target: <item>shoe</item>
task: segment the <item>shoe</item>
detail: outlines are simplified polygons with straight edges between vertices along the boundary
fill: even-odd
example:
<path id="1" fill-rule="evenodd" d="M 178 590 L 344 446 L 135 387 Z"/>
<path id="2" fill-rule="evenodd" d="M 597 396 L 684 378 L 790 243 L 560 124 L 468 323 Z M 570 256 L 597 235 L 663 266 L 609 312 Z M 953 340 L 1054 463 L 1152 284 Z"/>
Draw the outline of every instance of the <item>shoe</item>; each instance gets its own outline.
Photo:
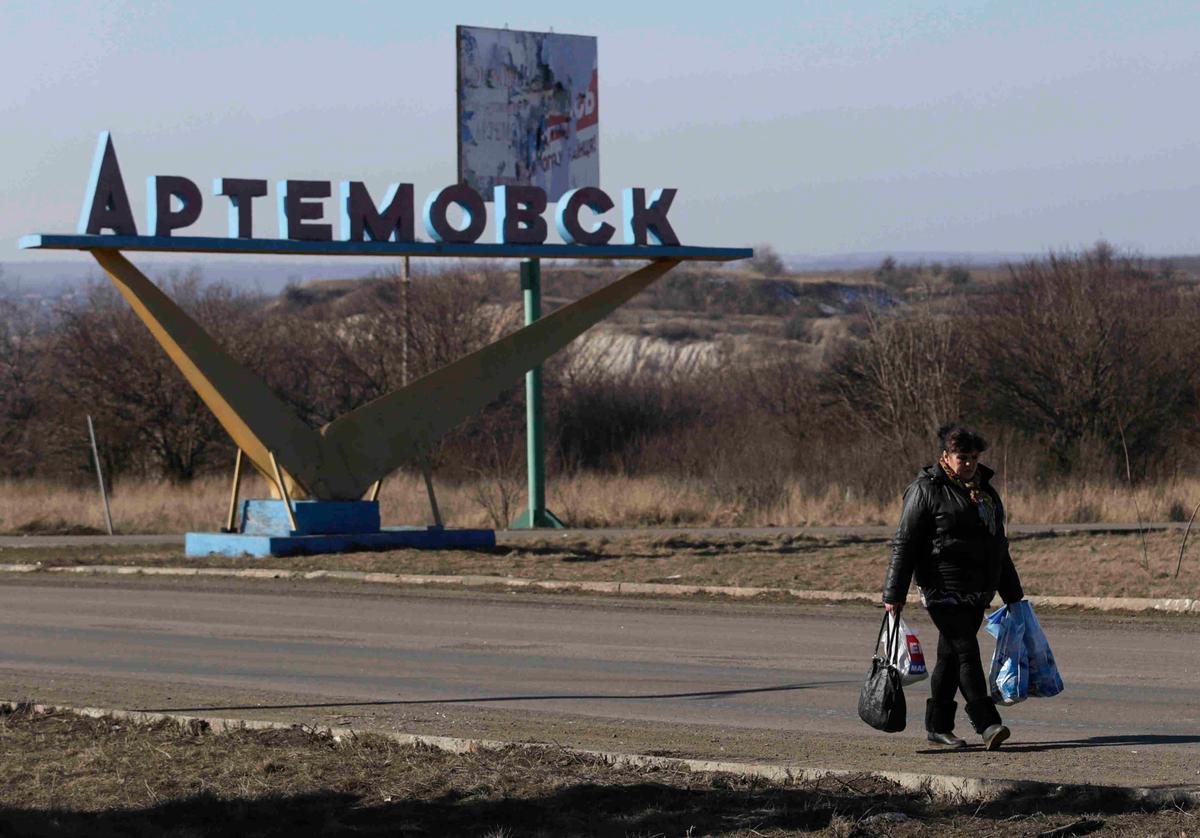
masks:
<path id="1" fill-rule="evenodd" d="M 954 719 L 957 708 L 956 701 L 938 702 L 931 699 L 927 699 L 925 725 L 929 741 L 936 744 L 953 748 L 966 747 L 966 741 L 953 735 Z"/>
<path id="2" fill-rule="evenodd" d="M 956 736 L 952 733 L 940 733 L 931 731 L 927 733 L 927 738 L 929 742 L 951 748 L 964 748 L 967 744 L 965 740 Z"/>
<path id="3" fill-rule="evenodd" d="M 993 724 L 987 728 L 982 732 L 982 736 L 986 750 L 991 751 L 999 749 L 1000 745 L 1010 737 L 1011 733 L 1009 729 L 1003 724 Z"/>

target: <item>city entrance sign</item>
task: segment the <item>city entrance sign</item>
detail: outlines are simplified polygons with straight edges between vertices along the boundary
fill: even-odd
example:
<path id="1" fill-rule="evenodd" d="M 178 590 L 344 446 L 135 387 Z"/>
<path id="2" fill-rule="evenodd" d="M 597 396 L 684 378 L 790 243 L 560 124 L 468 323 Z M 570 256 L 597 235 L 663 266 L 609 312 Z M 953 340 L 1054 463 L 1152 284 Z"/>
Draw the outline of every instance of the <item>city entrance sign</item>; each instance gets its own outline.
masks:
<path id="1" fill-rule="evenodd" d="M 563 244 L 547 243 L 550 227 L 544 215 L 549 206 L 544 189 L 529 185 L 502 185 L 494 188 L 494 245 L 480 242 L 487 225 L 487 206 L 482 195 L 466 184 L 452 184 L 429 194 L 420 215 L 428 241 L 417 240 L 413 184 L 392 183 L 378 204 L 362 181 L 339 181 L 335 213 L 326 212 L 335 185 L 333 181 L 285 179 L 275 185 L 275 239 L 256 236 L 257 200 L 270 197 L 268 180 L 261 178 L 216 177 L 212 187 L 213 197 L 226 199 L 227 237 L 180 235 L 200 219 L 206 203 L 197 182 L 182 175 L 157 175 L 146 178 L 145 235 L 139 229 L 110 134 L 104 131 L 99 137 L 76 235 L 29 235 L 20 241 L 21 248 L 82 249 L 104 246 L 129 250 L 386 255 L 432 255 L 631 259 L 675 258 L 717 260 L 744 258 L 746 249 L 683 247 L 668 216 L 678 190 L 632 187 L 621 190 L 620 242 L 616 242 L 618 227 L 605 217 L 617 206 L 613 198 L 599 187 L 587 186 L 568 190 L 555 204 L 550 215 Z M 453 221 L 451 208 L 458 207 L 460 221 Z M 332 216 L 339 218 L 336 238 Z"/>
<path id="2" fill-rule="evenodd" d="M 415 242 L 413 184 L 391 183 L 383 201 L 378 207 L 363 182 L 343 180 L 339 185 L 340 241 Z M 104 132 L 99 139 L 77 233 L 97 236 L 107 230 L 117 235 L 138 236 L 137 226 L 110 134 Z M 332 181 L 286 179 L 276 184 L 278 238 L 302 241 L 334 241 L 334 225 L 326 221 L 323 201 L 332 197 Z M 486 208 L 483 196 L 466 184 L 454 184 L 428 195 L 422 214 L 426 234 L 435 242 L 466 244 L 477 242 L 486 227 Z M 205 205 L 200 188 L 193 180 L 176 174 L 147 178 L 147 231 L 154 237 L 169 237 L 197 222 Z M 547 208 L 546 192 L 536 185 L 496 186 L 495 192 L 497 244 L 545 244 L 548 228 L 542 214 Z M 680 245 L 667 217 L 676 189 L 658 189 L 647 204 L 645 188 L 624 189 L 624 245 Z M 580 218 L 583 208 L 600 215 L 614 208 L 614 201 L 599 187 L 583 187 L 568 191 L 557 203 L 553 218 L 565 243 L 608 245 L 615 232 L 613 225 L 602 221 L 586 227 Z M 267 179 L 218 177 L 213 182 L 213 195 L 228 199 L 228 238 L 254 239 L 254 199 L 268 197 Z M 460 228 L 450 221 L 450 207 L 458 205 L 466 222 Z"/>
<path id="3" fill-rule="evenodd" d="M 565 243 L 544 244 L 544 195 L 534 187 L 496 187 L 498 243 L 478 243 L 476 194 L 460 185 L 439 190 L 426 203 L 426 225 L 434 230 L 429 243 L 411 237 L 411 190 L 399 184 L 377 208 L 363 186 L 352 182 L 342 191 L 350 239 L 333 240 L 311 181 L 285 181 L 278 194 L 281 239 L 253 239 L 252 199 L 265 196 L 263 180 L 220 178 L 214 189 L 229 200 L 231 235 L 227 238 L 175 236 L 199 218 L 203 201 L 194 182 L 177 176 L 149 178 L 148 236 L 138 234 L 110 136 L 101 137 L 76 235 L 38 234 L 22 238 L 21 248 L 70 249 L 89 251 L 238 446 L 238 462 L 227 524 L 222 533 L 188 533 L 186 551 L 191 555 L 215 553 L 258 555 L 337 551 L 399 545 L 434 546 L 473 545 L 495 542 L 492 531 L 406 527 L 381 529 L 376 498 L 381 480 L 404 465 L 425 463 L 425 452 L 442 435 L 528 374 L 527 387 L 531 400 L 541 394 L 537 371 L 542 362 L 684 260 L 724 261 L 752 256 L 751 249 L 682 247 L 666 219 L 675 191 L 663 189 L 646 202 L 644 189 L 624 191 L 625 244 L 605 244 L 615 233 L 606 221 L 583 223 L 583 210 L 599 216 L 613 208 L 611 199 L 599 189 L 585 186 L 563 195 L 554 213 Z M 315 429 L 308 426 L 252 372 L 240 364 L 121 253 L 127 250 L 196 252 L 521 257 L 527 312 L 526 327 Z M 539 258 L 639 259 L 650 263 L 545 317 L 539 317 Z M 276 499 L 243 501 L 237 525 L 237 497 L 243 456 L 266 478 Z M 527 526 L 553 525 L 541 495 L 540 478 L 530 466 L 531 495 Z M 449 204 L 464 206 L 466 226 L 449 224 Z"/>

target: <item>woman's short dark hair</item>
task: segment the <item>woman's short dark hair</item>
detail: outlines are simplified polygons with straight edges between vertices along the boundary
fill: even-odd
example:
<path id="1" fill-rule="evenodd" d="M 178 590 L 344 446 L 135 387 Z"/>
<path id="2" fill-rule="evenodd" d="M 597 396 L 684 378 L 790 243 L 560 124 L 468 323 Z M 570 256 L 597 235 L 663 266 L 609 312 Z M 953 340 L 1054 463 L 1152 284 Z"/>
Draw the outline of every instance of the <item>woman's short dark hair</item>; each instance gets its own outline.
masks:
<path id="1" fill-rule="evenodd" d="M 988 444 L 984 438 L 974 430 L 959 423 L 948 423 L 938 429 L 938 436 L 943 450 L 952 453 L 964 453 L 981 452 L 987 449 Z"/>

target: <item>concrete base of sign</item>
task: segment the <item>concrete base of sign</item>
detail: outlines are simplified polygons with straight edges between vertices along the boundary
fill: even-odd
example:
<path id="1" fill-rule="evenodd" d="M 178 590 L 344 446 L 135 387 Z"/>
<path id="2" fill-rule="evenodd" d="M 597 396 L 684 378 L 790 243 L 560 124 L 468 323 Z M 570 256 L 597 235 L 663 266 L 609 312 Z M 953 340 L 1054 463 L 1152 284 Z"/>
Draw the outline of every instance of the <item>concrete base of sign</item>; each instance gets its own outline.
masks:
<path id="1" fill-rule="evenodd" d="M 566 525 L 551 512 L 543 508 L 536 510 L 526 509 L 509 525 L 511 529 L 534 529 L 538 528 L 559 529 L 565 529 Z"/>
<path id="2" fill-rule="evenodd" d="M 381 528 L 378 503 L 373 501 L 292 501 L 296 529 L 292 529 L 283 500 L 247 500 L 242 502 L 240 531 L 228 533 L 187 533 L 185 539 L 185 556 L 192 557 L 214 555 L 259 557 L 409 548 L 436 549 L 495 546 L 495 532 L 489 529 L 447 529 L 435 526 Z"/>
<path id="3" fill-rule="evenodd" d="M 296 528 L 292 529 L 284 501 L 276 499 L 248 499 L 241 502 L 239 532 L 248 535 L 293 536 L 379 532 L 382 527 L 378 501 L 342 501 L 292 500 L 291 506 Z"/>
<path id="4" fill-rule="evenodd" d="M 431 526 L 427 528 L 388 528 L 372 533 L 285 536 L 252 535 L 216 533 L 186 533 L 185 556 L 193 557 L 214 555 L 264 557 L 411 548 L 418 549 L 442 549 L 488 547 L 495 546 L 495 530 L 473 530 L 445 529 Z"/>

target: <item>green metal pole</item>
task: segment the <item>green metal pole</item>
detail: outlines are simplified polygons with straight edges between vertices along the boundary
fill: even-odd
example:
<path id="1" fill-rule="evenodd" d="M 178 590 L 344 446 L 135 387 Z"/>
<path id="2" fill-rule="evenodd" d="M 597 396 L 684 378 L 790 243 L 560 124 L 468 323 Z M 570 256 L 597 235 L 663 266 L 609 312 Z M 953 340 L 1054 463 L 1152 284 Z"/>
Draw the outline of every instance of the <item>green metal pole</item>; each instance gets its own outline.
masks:
<path id="1" fill-rule="evenodd" d="M 542 372 L 540 366 L 529 371 L 526 376 L 527 414 L 528 508 L 532 518 L 544 509 L 544 493 L 545 489 L 544 462 L 542 443 L 543 417 L 542 394 Z M 525 310 L 525 324 L 530 325 L 541 317 L 540 264 L 539 260 L 523 260 L 521 266 L 521 276 Z M 538 526 L 535 518 L 530 526 Z"/>
<path id="2" fill-rule="evenodd" d="M 543 431 L 542 372 L 540 365 L 526 373 L 528 508 L 510 525 L 514 528 L 564 528 L 562 522 L 545 508 L 545 487 Z M 520 276 L 525 308 L 525 325 L 531 325 L 541 317 L 540 261 L 536 259 L 526 259 L 521 262 Z"/>

